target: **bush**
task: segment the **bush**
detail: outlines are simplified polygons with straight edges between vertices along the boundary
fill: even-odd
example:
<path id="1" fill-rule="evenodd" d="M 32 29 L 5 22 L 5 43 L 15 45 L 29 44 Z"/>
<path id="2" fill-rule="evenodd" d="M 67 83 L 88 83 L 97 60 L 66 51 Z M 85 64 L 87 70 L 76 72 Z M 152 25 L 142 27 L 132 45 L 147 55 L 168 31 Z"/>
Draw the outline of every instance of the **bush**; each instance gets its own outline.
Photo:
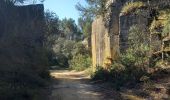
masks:
<path id="1" fill-rule="evenodd" d="M 54 57 L 53 58 L 55 59 L 51 60 L 54 62 L 52 66 L 58 66 L 62 68 L 66 68 L 69 67 L 69 62 L 73 62 L 72 63 L 76 60 L 74 59 L 79 59 L 75 57 L 78 55 L 79 57 L 81 54 L 81 57 L 79 58 L 84 59 L 91 59 L 87 56 L 91 56 L 88 54 L 90 53 L 81 42 L 77 42 L 72 40 L 68 40 L 63 38 L 59 38 L 58 41 L 57 39 L 53 49 L 54 51 L 54 55 L 53 53 Z M 78 66 L 77 64 L 76 66 Z M 82 58 L 83 57 L 85 58 Z M 85 66 L 86 68 L 86 65 Z M 72 67 L 73 69 L 73 66 Z"/>
<path id="2" fill-rule="evenodd" d="M 99 80 L 105 82 L 111 82 L 114 87 L 114 88 L 119 89 L 120 89 L 120 87 L 124 86 L 131 87 L 135 86 L 135 84 L 139 83 L 141 78 L 141 77 L 146 76 L 148 75 L 146 71 L 139 67 L 133 65 L 127 66 L 123 65 L 121 61 L 117 62 L 116 60 L 112 65 L 110 69 L 108 70 L 103 69 L 102 67 L 98 67 L 95 73 L 91 76 L 92 80 Z M 129 61 L 128 59 L 127 61 Z M 128 63 L 127 65 L 129 65 Z"/>
<path id="3" fill-rule="evenodd" d="M 110 69 L 109 70 L 105 70 L 102 68 L 98 68 L 92 78 L 96 80 L 102 80 L 112 82 L 115 88 L 119 89 L 121 86 L 125 86 L 132 87 L 139 82 L 140 82 L 141 77 L 146 76 L 148 76 L 148 74 L 146 70 L 148 66 L 148 63 L 149 57 L 147 56 L 149 51 L 148 43 L 148 39 L 147 35 L 142 32 L 138 27 L 134 26 L 130 28 L 129 34 L 129 38 L 128 36 L 129 44 L 130 44 L 128 49 L 123 53 L 117 61 L 113 61 L 113 62 Z"/>
<path id="4" fill-rule="evenodd" d="M 82 54 L 83 55 L 89 55 L 90 57 L 89 53 L 90 55 L 90 52 L 86 47 L 83 43 L 82 45 L 82 42 L 76 42 L 78 43 L 74 44 L 73 49 L 71 53 L 72 53 L 72 55 Z"/>
<path id="5" fill-rule="evenodd" d="M 73 56 L 72 60 L 70 60 L 70 64 L 69 62 L 70 65 L 70 68 L 78 71 L 84 70 L 91 66 L 91 59 L 89 55 L 85 55 L 80 54 Z"/>
<path id="6" fill-rule="evenodd" d="M 127 14 L 134 11 L 134 10 L 144 7 L 145 5 L 143 2 L 139 1 L 135 2 L 130 2 L 126 3 L 124 7 L 123 7 L 121 12 L 124 14 Z"/>
<path id="7" fill-rule="evenodd" d="M 92 80 L 97 80 L 104 81 L 108 81 L 110 76 L 110 73 L 106 70 L 102 68 L 104 67 L 100 67 L 98 66 L 97 65 L 96 70 L 91 76 Z"/>

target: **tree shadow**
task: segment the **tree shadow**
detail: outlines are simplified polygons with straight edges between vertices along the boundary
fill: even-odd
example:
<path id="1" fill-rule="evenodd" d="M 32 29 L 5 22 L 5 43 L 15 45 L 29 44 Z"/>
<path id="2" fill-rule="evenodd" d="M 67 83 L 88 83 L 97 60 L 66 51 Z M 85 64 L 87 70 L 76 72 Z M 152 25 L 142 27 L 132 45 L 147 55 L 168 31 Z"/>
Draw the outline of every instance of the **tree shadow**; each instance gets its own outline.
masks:
<path id="1" fill-rule="evenodd" d="M 102 84 L 100 83 L 95 84 L 88 78 L 82 75 L 81 77 L 79 74 L 70 74 L 72 75 L 68 75 L 59 78 L 55 77 L 52 78 L 53 82 L 53 87 L 51 89 L 52 93 L 51 93 L 52 95 L 50 100 L 123 100 L 123 98 L 121 96 L 120 92 L 117 91 L 111 88 L 110 88 L 109 84 L 103 83 Z"/>

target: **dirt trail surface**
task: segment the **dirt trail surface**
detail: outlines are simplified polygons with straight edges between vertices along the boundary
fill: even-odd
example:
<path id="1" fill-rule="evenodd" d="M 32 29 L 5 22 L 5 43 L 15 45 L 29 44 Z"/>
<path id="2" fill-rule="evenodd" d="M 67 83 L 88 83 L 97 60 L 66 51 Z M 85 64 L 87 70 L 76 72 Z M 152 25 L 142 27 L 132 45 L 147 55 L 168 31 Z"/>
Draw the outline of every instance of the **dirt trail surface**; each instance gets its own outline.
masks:
<path id="1" fill-rule="evenodd" d="M 93 84 L 89 81 L 89 77 L 85 75 L 85 72 L 79 72 L 63 70 L 59 70 L 61 71 L 51 71 L 51 75 L 55 78 L 52 89 L 52 93 L 50 97 L 50 100 L 120 100 L 122 99 L 117 99 L 114 95 L 115 93 L 109 89 L 106 88 L 98 85 Z M 118 96 L 117 93 L 116 95 Z"/>

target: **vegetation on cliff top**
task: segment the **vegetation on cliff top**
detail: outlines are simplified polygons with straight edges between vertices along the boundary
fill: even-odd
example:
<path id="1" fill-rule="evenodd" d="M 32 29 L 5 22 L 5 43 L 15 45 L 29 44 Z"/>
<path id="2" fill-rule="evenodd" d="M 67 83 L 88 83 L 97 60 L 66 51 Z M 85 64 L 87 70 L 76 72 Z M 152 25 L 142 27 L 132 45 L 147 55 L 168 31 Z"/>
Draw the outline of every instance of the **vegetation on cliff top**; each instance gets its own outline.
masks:
<path id="1" fill-rule="evenodd" d="M 144 2 L 138 1 L 134 2 L 127 2 L 123 7 L 121 11 L 122 14 L 124 15 L 128 14 L 132 12 L 136 12 L 134 11 L 140 8 L 142 8 L 146 6 Z"/>
<path id="2" fill-rule="evenodd" d="M 157 88 L 149 84 L 154 84 L 155 80 L 153 79 L 158 79 L 160 78 L 156 75 L 164 76 L 169 75 L 170 62 L 169 61 L 169 45 L 170 41 L 169 36 L 169 21 L 168 17 L 170 13 L 169 14 L 169 9 L 167 6 L 163 8 L 164 4 L 159 7 L 161 3 L 155 3 L 153 6 L 151 1 L 151 3 L 144 1 L 138 0 L 134 2 L 127 2 L 121 9 L 121 13 L 127 17 L 126 14 L 134 14 L 134 12 L 139 10 L 140 15 L 136 15 L 135 17 L 140 19 L 140 17 L 146 18 L 148 21 L 147 26 L 146 24 L 146 29 L 142 29 L 140 23 L 138 25 L 132 26 L 131 27 L 128 34 L 128 48 L 126 52 L 119 54 L 121 55 L 118 60 L 112 61 L 113 62 L 109 69 L 101 66 L 96 66 L 96 72 L 92 74 L 92 78 L 95 80 L 99 80 L 104 82 L 108 81 L 113 83 L 111 84 L 115 86 L 115 88 L 120 89 L 120 87 L 125 86 L 126 88 L 133 87 L 142 83 L 143 85 L 146 90 L 150 91 L 149 89 L 153 88 Z M 130 21 L 131 19 L 127 20 L 126 18 L 121 20 L 125 21 L 124 22 L 123 25 L 128 25 L 132 23 L 137 23 L 135 22 Z M 151 33 L 157 33 L 155 32 L 159 33 L 154 35 Z M 141 10 L 141 8 L 144 8 L 145 10 Z M 111 18 L 110 22 L 113 19 Z M 137 19 L 133 19 L 133 21 L 135 20 Z M 166 90 L 168 91 L 168 87 Z M 109 28 L 111 27 L 106 27 Z"/>

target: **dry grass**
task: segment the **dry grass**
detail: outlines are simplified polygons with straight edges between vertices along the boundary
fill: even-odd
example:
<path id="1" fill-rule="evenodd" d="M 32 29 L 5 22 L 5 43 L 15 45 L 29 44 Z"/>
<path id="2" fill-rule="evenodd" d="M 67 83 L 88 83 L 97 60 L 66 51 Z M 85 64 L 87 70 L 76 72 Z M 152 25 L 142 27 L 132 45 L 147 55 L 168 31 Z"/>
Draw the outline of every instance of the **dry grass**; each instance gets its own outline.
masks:
<path id="1" fill-rule="evenodd" d="M 134 11 L 135 10 L 146 6 L 145 5 L 143 2 L 137 1 L 139 2 L 130 2 L 126 3 L 124 7 L 122 9 L 121 13 L 125 15 L 129 13 Z"/>

